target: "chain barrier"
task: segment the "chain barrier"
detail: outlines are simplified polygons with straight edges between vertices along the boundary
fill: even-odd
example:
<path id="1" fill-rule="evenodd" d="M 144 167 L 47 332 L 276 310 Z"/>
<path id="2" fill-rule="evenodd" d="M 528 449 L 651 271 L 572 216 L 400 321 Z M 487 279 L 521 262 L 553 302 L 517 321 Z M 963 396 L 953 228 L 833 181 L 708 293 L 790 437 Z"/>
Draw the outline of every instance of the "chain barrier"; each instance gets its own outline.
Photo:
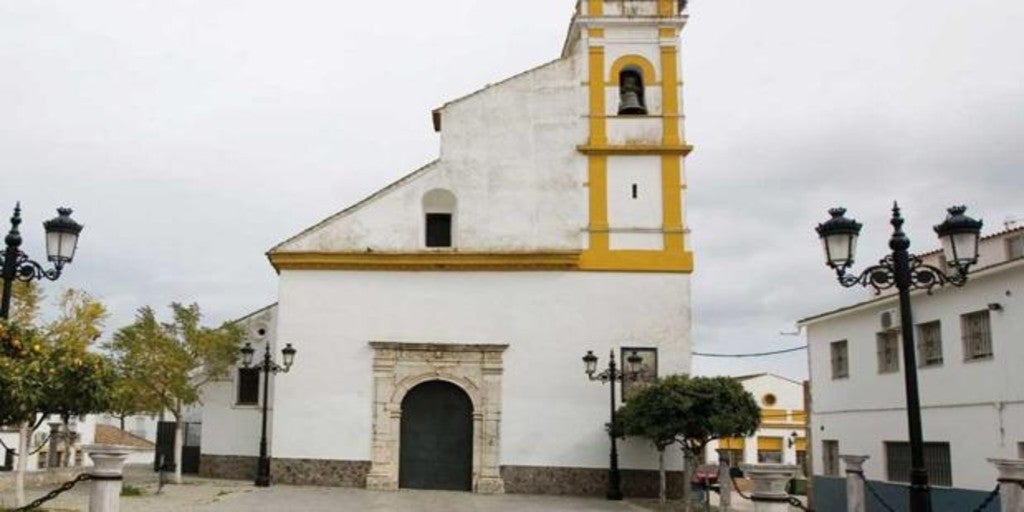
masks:
<path id="1" fill-rule="evenodd" d="M 40 498 L 35 500 L 28 504 L 19 508 L 11 509 L 11 512 L 23 512 L 39 508 L 41 505 L 56 498 L 61 494 L 73 488 L 78 483 L 83 481 L 92 480 L 94 476 L 84 473 L 67 482 Z"/>
<path id="2" fill-rule="evenodd" d="M 783 500 L 792 507 L 794 507 L 804 512 L 815 512 L 815 510 L 809 508 L 798 498 L 794 496 L 788 496 Z M 734 475 L 730 475 L 730 479 L 732 483 L 733 490 L 742 498 L 749 501 L 755 501 L 753 496 L 742 493 Z"/>
<path id="3" fill-rule="evenodd" d="M 1000 485 L 997 484 L 994 490 L 989 493 L 981 504 L 977 507 L 973 509 L 973 512 L 981 512 L 988 508 L 989 505 L 999 496 L 1000 492 Z"/>
<path id="4" fill-rule="evenodd" d="M 881 506 L 889 512 L 896 512 L 894 508 L 887 503 L 874 488 L 868 480 L 864 476 L 863 472 L 855 472 L 856 475 L 861 479 L 864 484 L 865 488 L 875 499 Z"/>

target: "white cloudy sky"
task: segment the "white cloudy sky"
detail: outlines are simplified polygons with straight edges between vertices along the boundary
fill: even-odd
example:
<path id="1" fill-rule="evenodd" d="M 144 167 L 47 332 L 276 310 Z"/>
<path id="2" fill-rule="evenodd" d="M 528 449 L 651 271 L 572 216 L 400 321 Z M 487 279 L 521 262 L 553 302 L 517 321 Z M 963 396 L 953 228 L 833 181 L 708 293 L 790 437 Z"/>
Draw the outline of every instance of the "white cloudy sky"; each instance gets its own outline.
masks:
<path id="1" fill-rule="evenodd" d="M 58 205 L 72 205 L 86 228 L 77 260 L 59 285 L 85 288 L 103 299 L 112 310 L 111 328 L 127 322 L 140 305 L 197 300 L 216 322 L 274 301 L 277 280 L 262 254 L 271 245 L 436 157 L 438 140 L 430 125 L 429 111 L 446 101 L 558 56 L 573 0 L 340 2 L 335 0 L 201 0 L 60 2 L 21 0 L 0 3 L 0 207 L 4 217 L 17 199 L 25 205 L 27 250 L 42 256 L 40 223 Z M 863 297 L 864 292 L 841 289 L 821 263 L 812 228 L 833 204 L 843 203 L 866 225 L 862 254 L 873 257 L 884 249 L 890 201 L 902 200 L 916 249 L 931 249 L 936 243 L 929 227 L 941 220 L 944 206 L 964 202 L 995 231 L 1007 217 L 1024 218 L 1024 57 L 1024 2 L 1013 0 L 862 0 L 855 2 L 808 0 L 692 0 L 683 56 L 688 137 L 698 148 L 688 161 L 690 241 L 696 253 L 694 346 L 700 351 L 745 352 L 800 345 L 800 338 L 784 335 L 798 318 Z M 699 373 L 772 371 L 799 378 L 806 374 L 804 355 L 798 354 L 758 360 L 695 360 Z"/>

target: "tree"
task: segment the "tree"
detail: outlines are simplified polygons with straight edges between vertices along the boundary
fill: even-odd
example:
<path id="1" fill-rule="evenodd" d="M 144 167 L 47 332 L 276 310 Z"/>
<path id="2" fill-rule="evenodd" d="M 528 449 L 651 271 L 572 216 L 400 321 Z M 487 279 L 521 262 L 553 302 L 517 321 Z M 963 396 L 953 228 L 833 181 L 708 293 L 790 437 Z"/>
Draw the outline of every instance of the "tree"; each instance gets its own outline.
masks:
<path id="1" fill-rule="evenodd" d="M 760 422 L 760 410 L 753 396 L 736 380 L 726 377 L 694 377 L 674 374 L 642 388 L 622 409 L 625 434 L 642 436 L 652 441 L 659 450 L 662 486 L 661 496 L 664 500 L 664 474 L 663 449 L 674 442 L 680 445 L 684 455 L 684 502 L 689 503 L 689 487 L 695 465 L 711 440 L 727 437 L 747 437 L 756 431 Z M 669 435 L 673 439 L 666 444 Z"/>
<path id="2" fill-rule="evenodd" d="M 114 355 L 127 385 L 141 393 L 140 401 L 154 404 L 171 413 L 176 421 L 174 448 L 174 457 L 177 462 L 174 478 L 174 483 L 181 483 L 181 462 L 184 414 L 187 407 L 200 402 L 202 386 L 211 381 L 225 377 L 237 360 L 244 333 L 240 327 L 227 322 L 216 328 L 201 326 L 202 316 L 198 304 L 184 305 L 174 302 L 171 306 L 173 320 L 169 323 L 159 322 L 153 309 L 147 306 L 139 310 L 133 323 L 118 330 L 108 347 Z"/>

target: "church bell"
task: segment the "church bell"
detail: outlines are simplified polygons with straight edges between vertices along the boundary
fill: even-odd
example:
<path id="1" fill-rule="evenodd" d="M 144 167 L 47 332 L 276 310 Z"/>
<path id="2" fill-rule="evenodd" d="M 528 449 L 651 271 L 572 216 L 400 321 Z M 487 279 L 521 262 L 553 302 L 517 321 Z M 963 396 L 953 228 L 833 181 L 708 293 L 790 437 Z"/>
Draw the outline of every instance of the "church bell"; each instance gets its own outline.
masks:
<path id="1" fill-rule="evenodd" d="M 620 115 L 646 115 L 648 112 L 645 106 L 640 101 L 638 93 L 635 91 L 626 91 L 622 93 L 618 113 Z"/>

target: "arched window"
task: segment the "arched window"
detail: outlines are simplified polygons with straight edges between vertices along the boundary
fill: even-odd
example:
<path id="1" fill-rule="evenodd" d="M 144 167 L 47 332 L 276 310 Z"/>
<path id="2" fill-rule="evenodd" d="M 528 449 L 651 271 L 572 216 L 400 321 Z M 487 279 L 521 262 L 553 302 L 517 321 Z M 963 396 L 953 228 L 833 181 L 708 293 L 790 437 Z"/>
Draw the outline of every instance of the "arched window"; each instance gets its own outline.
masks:
<path id="1" fill-rule="evenodd" d="M 425 227 L 425 247 L 454 247 L 454 239 L 453 235 L 455 219 L 456 199 L 453 193 L 444 189 L 434 189 L 427 192 L 423 198 L 424 223 Z"/>
<path id="2" fill-rule="evenodd" d="M 632 66 L 628 66 L 621 71 L 619 76 L 620 102 L 618 113 L 621 115 L 646 115 L 648 112 L 645 100 L 645 89 L 642 72 L 639 68 Z"/>

